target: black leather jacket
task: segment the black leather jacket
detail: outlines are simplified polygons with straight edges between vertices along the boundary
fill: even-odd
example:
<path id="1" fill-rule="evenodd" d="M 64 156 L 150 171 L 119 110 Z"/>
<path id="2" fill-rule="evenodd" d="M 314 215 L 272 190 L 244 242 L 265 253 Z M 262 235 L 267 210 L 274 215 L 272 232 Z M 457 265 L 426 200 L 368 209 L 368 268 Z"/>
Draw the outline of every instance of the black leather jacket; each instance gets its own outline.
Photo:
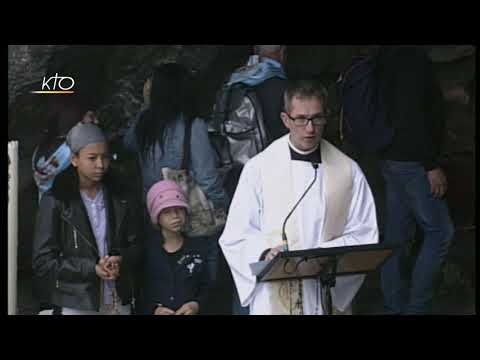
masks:
<path id="1" fill-rule="evenodd" d="M 99 311 L 101 282 L 94 269 L 100 257 L 86 209 L 80 195 L 77 178 L 72 167 L 58 176 L 51 191 L 47 192 L 42 198 L 37 216 L 32 256 L 35 294 L 39 299 L 61 307 L 68 307 L 81 310 Z M 135 301 L 135 275 L 141 253 L 138 239 L 140 219 L 137 217 L 140 212 L 134 203 L 122 196 L 106 177 L 104 183 L 104 194 L 106 201 L 107 231 L 108 254 L 122 256 L 119 279 L 115 282 L 117 291 L 124 305 Z"/>

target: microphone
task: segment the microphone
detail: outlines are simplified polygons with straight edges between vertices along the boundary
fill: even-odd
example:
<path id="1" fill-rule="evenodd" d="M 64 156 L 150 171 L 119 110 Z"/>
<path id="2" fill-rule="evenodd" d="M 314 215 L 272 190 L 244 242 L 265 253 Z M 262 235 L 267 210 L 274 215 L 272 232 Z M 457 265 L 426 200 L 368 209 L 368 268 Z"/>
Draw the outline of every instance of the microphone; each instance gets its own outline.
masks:
<path id="1" fill-rule="evenodd" d="M 300 203 L 314 184 L 317 178 L 317 170 L 319 166 L 317 163 L 311 163 L 311 164 L 314 169 L 314 179 L 301 197 L 287 216 L 283 224 L 282 231 L 282 235 L 283 251 L 288 251 L 288 243 L 286 234 L 285 230 L 286 224 L 288 220 L 291 216 Z"/>

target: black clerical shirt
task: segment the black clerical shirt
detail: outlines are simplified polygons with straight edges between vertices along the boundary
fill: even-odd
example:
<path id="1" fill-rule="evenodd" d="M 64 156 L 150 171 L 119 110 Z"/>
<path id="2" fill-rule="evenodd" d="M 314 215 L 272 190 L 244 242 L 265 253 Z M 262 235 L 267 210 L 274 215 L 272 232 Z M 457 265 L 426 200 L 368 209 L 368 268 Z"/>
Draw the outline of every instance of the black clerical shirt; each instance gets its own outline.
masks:
<path id="1" fill-rule="evenodd" d="M 291 160 L 305 161 L 308 162 L 319 164 L 322 162 L 321 159 L 321 149 L 320 145 L 319 145 L 317 150 L 312 152 L 312 153 L 304 155 L 297 152 L 290 146 L 288 147 L 290 148 Z"/>

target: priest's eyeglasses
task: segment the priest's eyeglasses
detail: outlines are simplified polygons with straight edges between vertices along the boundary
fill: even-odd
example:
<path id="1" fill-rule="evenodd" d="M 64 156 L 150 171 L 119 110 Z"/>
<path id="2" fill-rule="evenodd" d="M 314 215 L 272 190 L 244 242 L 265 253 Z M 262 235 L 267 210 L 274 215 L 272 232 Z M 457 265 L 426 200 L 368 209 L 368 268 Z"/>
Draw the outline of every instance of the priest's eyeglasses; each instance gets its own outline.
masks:
<path id="1" fill-rule="evenodd" d="M 326 125 L 327 123 L 328 117 L 324 115 L 318 115 L 312 118 L 298 117 L 300 118 L 293 118 L 290 114 L 286 113 L 285 113 L 294 123 L 297 126 L 302 127 L 306 127 L 310 121 L 314 126 L 319 126 Z"/>

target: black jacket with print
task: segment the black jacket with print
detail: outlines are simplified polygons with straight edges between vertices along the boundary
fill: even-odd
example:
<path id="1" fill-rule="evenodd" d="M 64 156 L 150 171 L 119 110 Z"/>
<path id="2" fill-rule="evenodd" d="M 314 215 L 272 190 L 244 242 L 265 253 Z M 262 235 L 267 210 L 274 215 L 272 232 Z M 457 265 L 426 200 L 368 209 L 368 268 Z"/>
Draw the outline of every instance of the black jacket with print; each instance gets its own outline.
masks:
<path id="1" fill-rule="evenodd" d="M 144 273 L 145 285 L 144 292 L 145 296 L 144 301 L 144 314 L 152 314 L 158 305 L 164 306 L 176 312 L 184 304 L 191 301 L 196 301 L 199 305 L 199 310 L 201 314 L 208 298 L 211 287 L 211 283 L 206 263 L 206 254 L 201 244 L 201 238 L 191 239 L 186 239 L 181 249 L 177 252 L 178 260 L 175 265 L 173 270 L 170 264 L 169 257 L 162 244 L 162 239 L 159 231 L 150 226 L 148 230 L 148 234 L 145 239 L 145 264 Z"/>
<path id="2" fill-rule="evenodd" d="M 99 259 L 99 252 L 87 212 L 79 191 L 78 178 L 72 166 L 57 177 L 51 190 L 42 197 L 37 216 L 32 256 L 34 292 L 38 299 L 62 307 L 66 307 L 82 310 L 98 311 L 100 306 L 101 282 L 95 271 L 95 267 Z M 136 216 L 139 212 L 134 202 L 125 198 L 121 193 L 118 182 L 111 181 L 115 176 L 108 174 L 103 180 L 107 222 L 107 241 L 109 255 L 122 255 L 119 279 L 116 282 L 116 288 L 124 306 L 134 300 L 135 276 L 140 257 L 139 230 L 140 219 Z"/>

